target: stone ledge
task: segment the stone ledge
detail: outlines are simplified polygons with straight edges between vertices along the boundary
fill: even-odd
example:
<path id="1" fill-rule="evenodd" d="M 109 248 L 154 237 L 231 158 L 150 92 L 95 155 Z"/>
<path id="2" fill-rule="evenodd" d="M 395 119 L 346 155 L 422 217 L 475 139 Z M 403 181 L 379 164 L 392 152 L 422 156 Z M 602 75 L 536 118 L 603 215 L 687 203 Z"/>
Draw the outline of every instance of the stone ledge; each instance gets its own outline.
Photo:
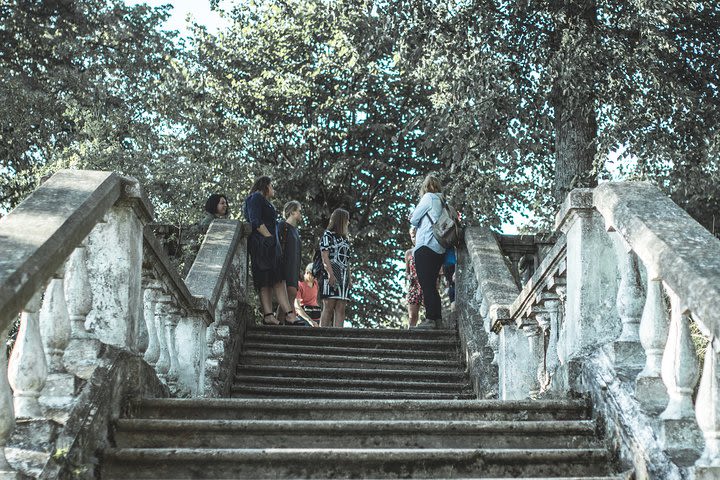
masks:
<path id="1" fill-rule="evenodd" d="M 60 266 L 80 242 L 86 237 L 109 208 L 123 196 L 122 178 L 113 172 L 68 170 L 61 170 L 44 183 L 7 215 L 0 220 L 0 249 L 3 253 L 0 263 L 0 331 L 5 330 L 11 318 L 17 315 L 31 297 Z M 47 210 L 52 205 L 52 212 Z"/>
<path id="2" fill-rule="evenodd" d="M 595 189 L 593 197 L 594 206 L 603 216 L 608 224 L 616 229 L 630 245 L 652 275 L 657 275 L 678 295 L 705 329 L 705 333 L 720 338 L 720 315 L 716 306 L 720 303 L 720 241 L 698 223 L 654 185 L 649 182 L 613 182 L 602 184 Z M 720 341 L 716 340 L 715 350 L 720 350 Z"/>
<path id="3" fill-rule="evenodd" d="M 208 299 L 210 307 L 213 311 L 220 297 L 225 279 L 244 231 L 243 224 L 234 220 L 214 220 L 210 227 L 192 266 L 185 280 L 185 284 L 192 295 Z"/>
<path id="4" fill-rule="evenodd" d="M 477 227 L 469 227 L 465 234 L 465 240 L 474 275 L 489 309 L 492 322 L 507 320 L 504 316 L 509 314 L 509 307 L 515 300 L 519 292 L 505 259 L 501 251 L 494 233 L 489 228 Z"/>

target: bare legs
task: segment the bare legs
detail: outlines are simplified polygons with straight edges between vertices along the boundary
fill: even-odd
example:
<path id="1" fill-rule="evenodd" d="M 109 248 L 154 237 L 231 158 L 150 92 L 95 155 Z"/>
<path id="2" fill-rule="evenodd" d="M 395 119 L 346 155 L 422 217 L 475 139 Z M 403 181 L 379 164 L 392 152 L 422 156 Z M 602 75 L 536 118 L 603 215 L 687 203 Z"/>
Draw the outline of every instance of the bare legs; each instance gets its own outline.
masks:
<path id="1" fill-rule="evenodd" d="M 287 305 L 284 307 L 281 298 L 282 294 L 276 290 L 276 297 L 278 298 L 278 302 L 277 317 L 280 318 L 286 313 L 290 313 L 295 315 L 294 302 L 297 292 L 297 287 L 291 286 L 286 286 L 286 282 L 283 280 L 282 284 L 285 290 Z"/>
<path id="2" fill-rule="evenodd" d="M 409 326 L 410 328 L 414 327 L 417 323 L 419 318 L 419 314 L 420 306 L 419 304 L 408 304 Z"/>
<path id="3" fill-rule="evenodd" d="M 321 327 L 328 327 L 333 326 L 337 328 L 341 328 L 344 326 L 345 316 L 345 310 L 347 302 L 346 300 L 334 299 L 323 299 L 323 309 L 320 321 Z"/>
<path id="4" fill-rule="evenodd" d="M 294 321 L 295 315 L 288 298 L 288 294 L 285 282 L 281 281 L 270 287 L 262 287 L 260 290 L 260 297 L 263 313 L 266 317 L 264 320 L 266 324 L 271 324 L 276 325 L 280 323 L 277 318 L 273 321 L 267 319 L 272 312 L 272 297 L 274 293 L 279 305 L 278 312 L 281 313 L 289 312 L 288 314 Z"/>

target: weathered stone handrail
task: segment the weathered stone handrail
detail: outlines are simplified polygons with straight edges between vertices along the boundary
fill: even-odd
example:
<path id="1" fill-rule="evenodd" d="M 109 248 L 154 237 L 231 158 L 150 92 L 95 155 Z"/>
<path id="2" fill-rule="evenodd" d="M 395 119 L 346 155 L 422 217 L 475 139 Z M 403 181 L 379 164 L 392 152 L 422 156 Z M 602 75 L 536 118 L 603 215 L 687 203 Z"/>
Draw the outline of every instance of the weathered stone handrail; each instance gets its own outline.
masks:
<path id="1" fill-rule="evenodd" d="M 480 398 L 495 395 L 497 387 L 491 384 L 492 372 L 497 366 L 498 344 L 496 335 L 489 335 L 494 326 L 510 320 L 510 306 L 517 296 L 518 289 L 494 233 L 489 228 L 467 227 L 465 234 L 465 249 L 458 250 L 457 277 L 458 286 L 456 305 L 460 306 L 461 310 L 458 315 L 459 333 L 461 337 L 461 343 L 476 393 Z"/>
<path id="2" fill-rule="evenodd" d="M 506 303 L 507 320 L 494 319 L 488 345 L 497 341 L 498 393 L 501 398 L 510 399 L 583 393 L 590 395 L 610 435 L 619 436 L 620 456 L 635 468 L 637 478 L 720 478 L 720 312 L 720 242 L 650 183 L 640 182 L 605 183 L 594 189 L 576 189 L 569 194 L 555 221 L 561 236 L 517 297 Z M 709 339 L 701 375 L 689 325 L 693 320 Z M 477 278 L 481 295 L 487 295 L 490 278 Z M 472 258 L 472 265 L 481 275 L 493 275 L 481 270 L 483 258 Z M 663 296 L 670 300 L 670 316 Z M 697 387 L 697 399 L 693 405 L 693 393 Z"/>
<path id="3" fill-rule="evenodd" d="M 111 411 L 101 405 L 78 405 L 86 396 L 76 390 L 77 381 L 90 380 L 98 368 L 113 367 L 102 362 L 142 355 L 159 380 L 172 395 L 197 396 L 218 394 L 227 382 L 229 366 L 239 348 L 238 336 L 244 328 L 243 303 L 247 280 L 245 241 L 241 241 L 246 230 L 238 221 L 223 221 L 212 224 L 198 255 L 198 261 L 188 279 L 182 281 L 157 241 L 145 226 L 152 218 L 152 209 L 136 180 L 108 172 L 78 171 L 59 171 L 0 221 L 0 250 L 7 254 L 0 259 L 0 331 L 4 340 L 11 322 L 22 312 L 20 328 L 6 373 L 5 356 L 0 361 L 0 478 L 16 478 L 15 469 L 36 478 L 52 455 L 52 439 L 64 437 L 58 433 L 69 420 L 73 427 L 72 438 L 79 438 L 78 423 L 87 411 Z M 123 385 L 128 391 L 158 390 L 156 385 L 150 387 Z M 112 347 L 131 356 L 106 355 Z M 119 381 L 105 375 L 94 381 Z M 84 382 L 85 388 L 98 388 Z"/>

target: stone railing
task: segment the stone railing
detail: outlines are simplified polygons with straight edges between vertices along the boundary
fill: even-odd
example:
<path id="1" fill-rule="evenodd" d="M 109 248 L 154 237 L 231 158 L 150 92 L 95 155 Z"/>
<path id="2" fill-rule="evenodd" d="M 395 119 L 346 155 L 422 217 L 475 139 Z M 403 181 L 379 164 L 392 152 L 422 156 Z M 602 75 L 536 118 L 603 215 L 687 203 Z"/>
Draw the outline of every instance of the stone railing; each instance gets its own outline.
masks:
<path id="1" fill-rule="evenodd" d="M 495 348 L 498 366 L 498 395 L 503 399 L 584 394 L 591 396 L 597 414 L 603 417 L 608 436 L 617 444 L 621 459 L 634 468 L 636 478 L 720 478 L 720 312 L 720 242 L 649 182 L 605 183 L 594 189 L 578 189 L 571 192 L 557 217 L 556 228 L 563 234 L 516 297 L 507 281 L 492 284 L 492 272 L 482 273 L 483 265 L 496 261 L 497 252 L 486 251 L 472 260 L 472 268 L 479 272 L 478 295 L 488 303 L 479 309 L 489 332 L 488 346 Z M 691 322 L 709 339 L 704 354 L 704 366 L 700 375 L 699 356 L 691 337 Z"/>
<path id="2" fill-rule="evenodd" d="M 0 478 L 54 477 L 62 470 L 72 470 L 76 477 L 93 477 L 94 453 L 107 441 L 108 423 L 137 396 L 213 396 L 228 388 L 229 370 L 245 326 L 246 258 L 243 225 L 234 221 L 214 221 L 187 278 L 182 281 L 146 225 L 152 220 L 152 209 L 136 180 L 109 172 L 61 170 L 0 221 L 0 331 L 3 342 L 13 321 L 20 315 L 20 326 L 9 361 L 0 354 Z"/>

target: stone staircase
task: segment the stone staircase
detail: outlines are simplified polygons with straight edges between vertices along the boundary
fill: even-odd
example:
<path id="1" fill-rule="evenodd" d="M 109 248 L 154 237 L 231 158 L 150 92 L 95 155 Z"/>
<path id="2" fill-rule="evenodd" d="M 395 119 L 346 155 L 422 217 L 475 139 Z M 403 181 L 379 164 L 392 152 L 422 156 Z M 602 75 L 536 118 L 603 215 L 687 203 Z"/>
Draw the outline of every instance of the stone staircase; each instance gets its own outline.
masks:
<path id="1" fill-rule="evenodd" d="M 518 478 L 569 478 L 596 479 L 625 478 L 611 475 L 613 459 L 597 435 L 588 403 L 578 400 L 519 401 L 475 400 L 461 359 L 457 334 L 451 330 L 421 331 L 256 327 L 247 332 L 230 399 L 145 399 L 131 407 L 127 417 L 117 420 L 113 434 L 115 446 L 103 452 L 102 478 Z"/>

